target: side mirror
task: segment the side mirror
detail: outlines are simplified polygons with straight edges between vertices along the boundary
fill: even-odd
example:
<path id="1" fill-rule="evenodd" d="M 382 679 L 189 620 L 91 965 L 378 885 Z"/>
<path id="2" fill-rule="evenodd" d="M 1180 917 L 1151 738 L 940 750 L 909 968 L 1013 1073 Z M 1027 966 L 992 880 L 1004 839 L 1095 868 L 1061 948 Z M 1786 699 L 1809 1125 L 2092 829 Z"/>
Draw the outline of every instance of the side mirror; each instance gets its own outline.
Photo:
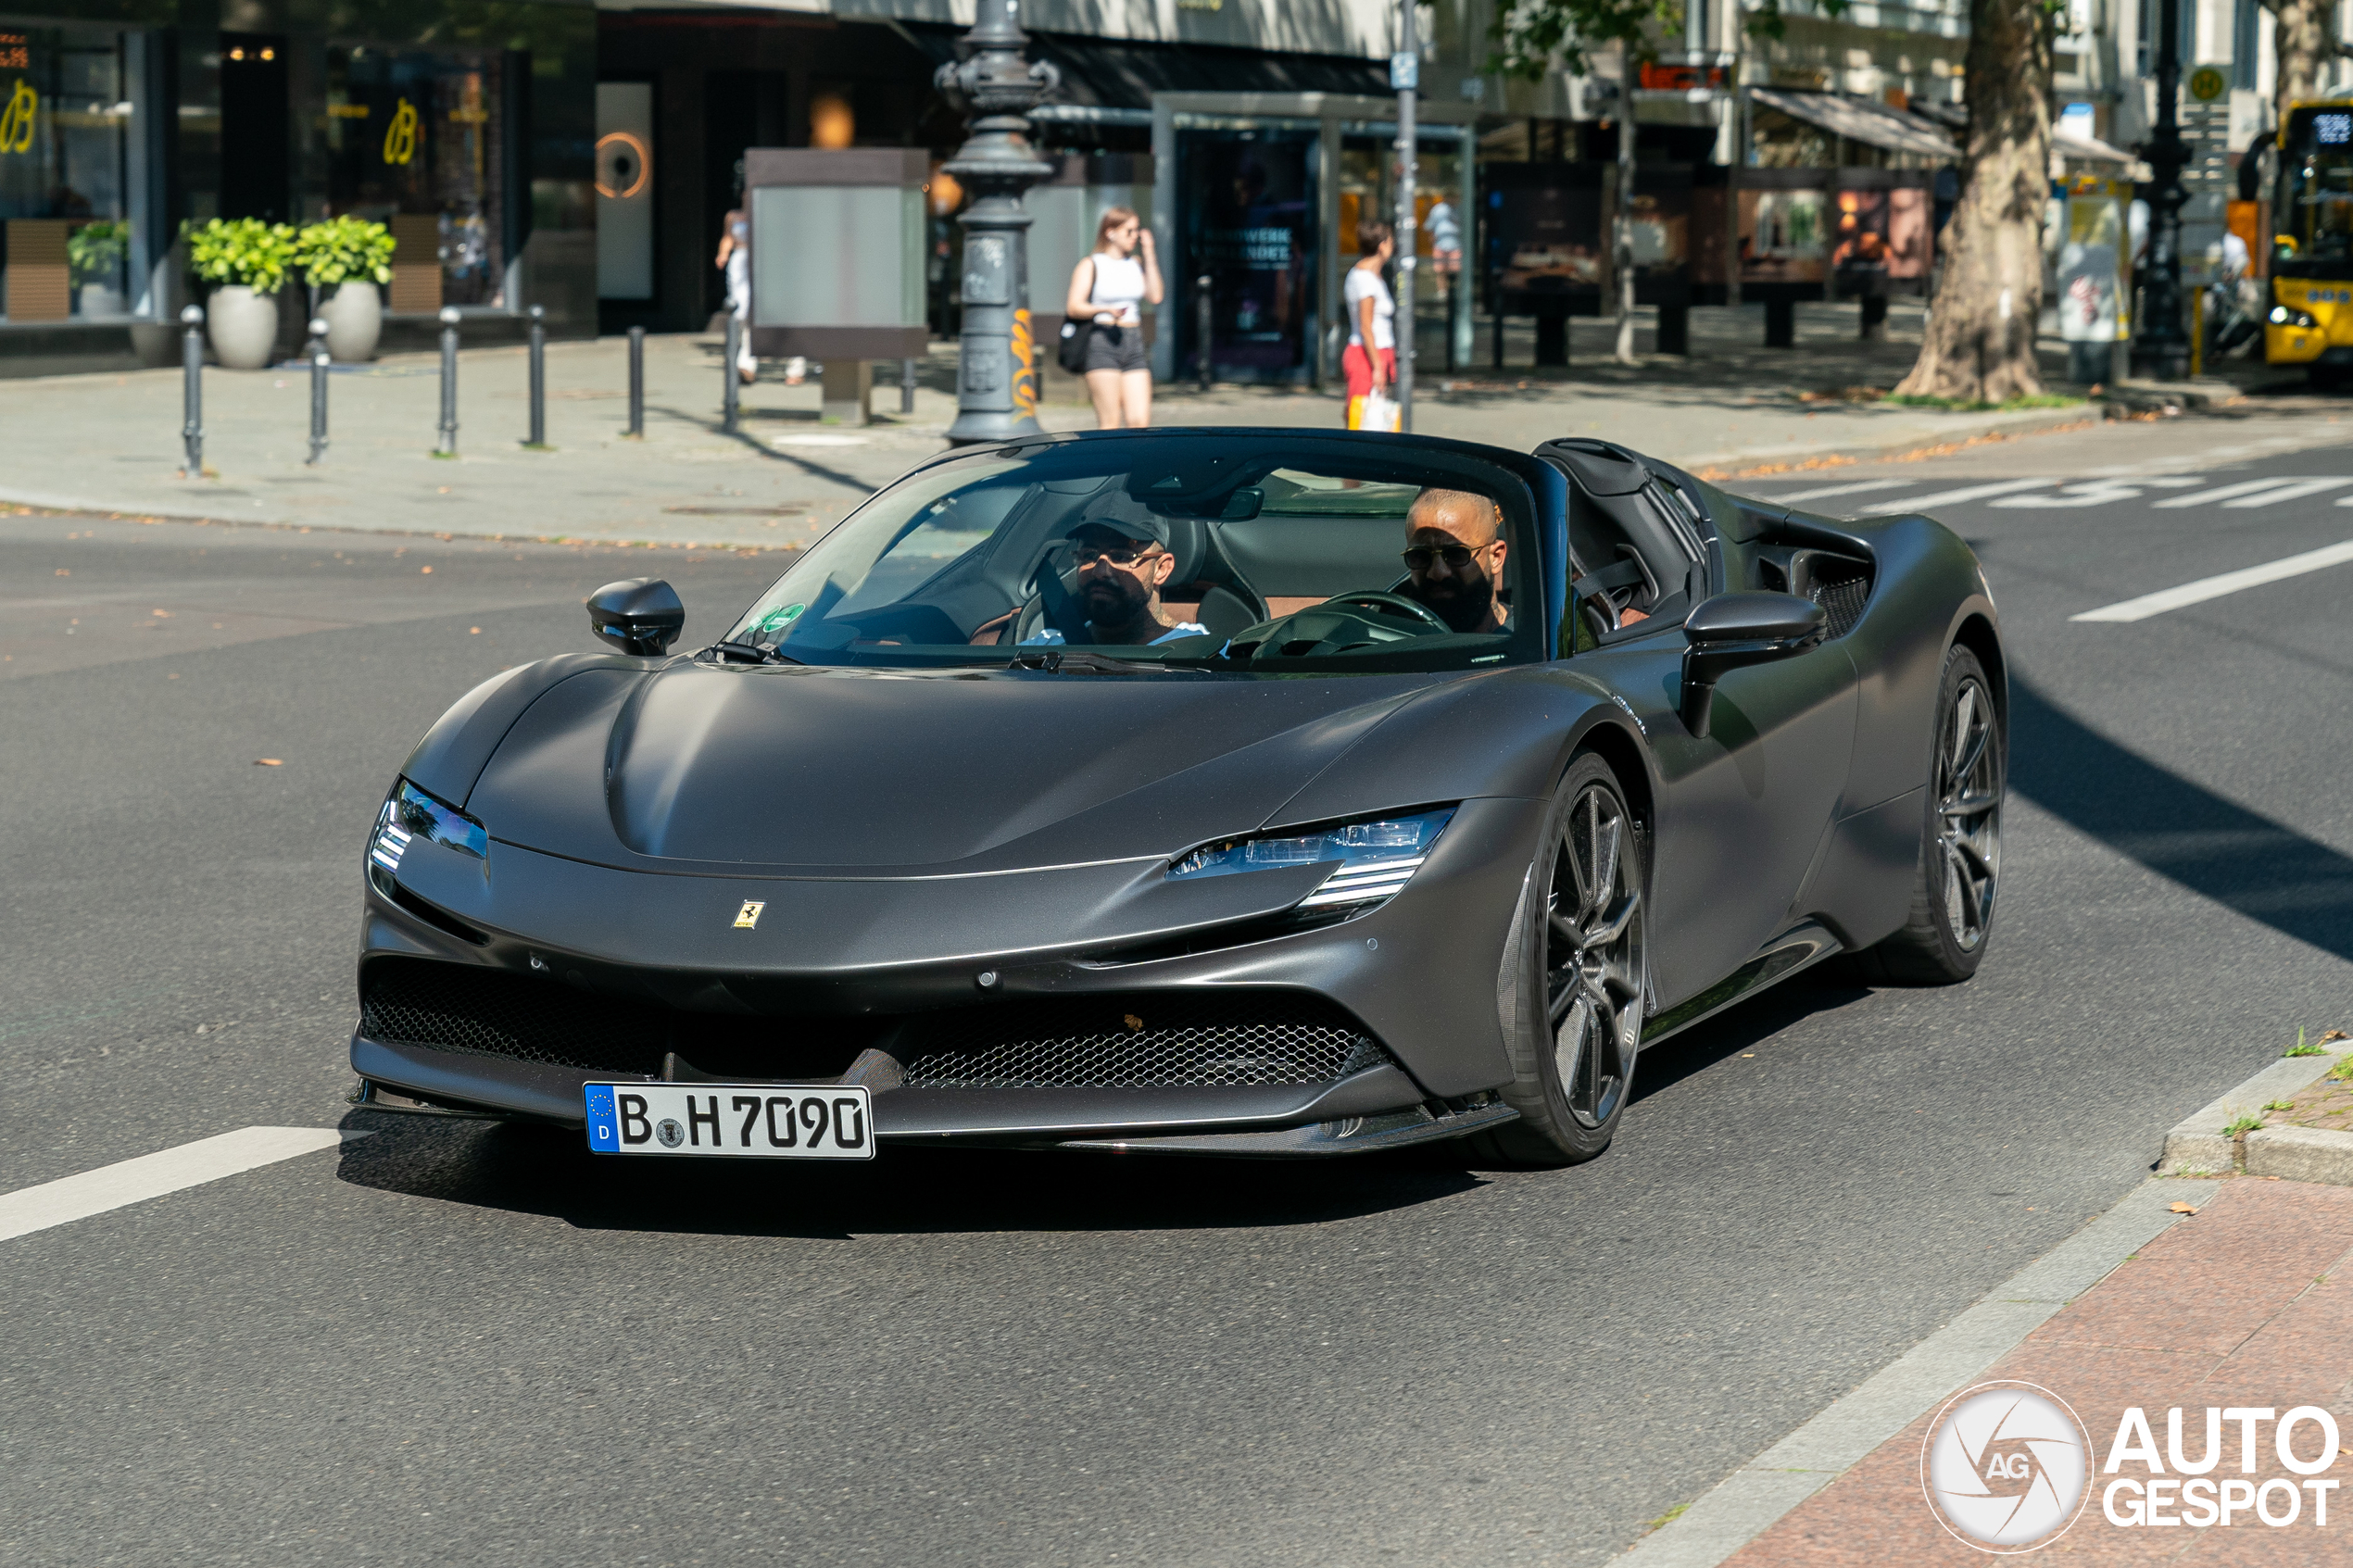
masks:
<path id="1" fill-rule="evenodd" d="M 665 581 L 645 577 L 606 584 L 585 601 L 594 634 L 631 656 L 661 656 L 683 631 L 685 609 L 677 595 Z"/>
<path id="2" fill-rule="evenodd" d="M 1692 736 L 1705 739 L 1709 735 L 1712 703 L 1717 682 L 1730 670 L 1780 659 L 1818 646 L 1827 635 L 1827 611 L 1811 600 L 1781 593 L 1744 592 L 1719 595 L 1694 607 L 1683 623 L 1689 646 L 1683 659 L 1680 684 L 1680 715 Z"/>

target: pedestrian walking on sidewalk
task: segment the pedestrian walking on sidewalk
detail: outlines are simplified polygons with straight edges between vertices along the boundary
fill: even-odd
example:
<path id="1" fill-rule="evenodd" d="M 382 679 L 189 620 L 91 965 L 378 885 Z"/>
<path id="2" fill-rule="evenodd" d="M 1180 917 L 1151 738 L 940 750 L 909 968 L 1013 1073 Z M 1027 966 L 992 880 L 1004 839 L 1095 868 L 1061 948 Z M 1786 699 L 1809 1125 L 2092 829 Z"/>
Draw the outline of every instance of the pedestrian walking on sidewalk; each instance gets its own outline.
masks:
<path id="1" fill-rule="evenodd" d="M 1342 290 L 1351 335 L 1341 359 L 1348 393 L 1346 428 L 1396 431 L 1398 423 L 1389 391 L 1395 380 L 1394 298 L 1382 274 L 1394 254 L 1393 230 L 1387 222 L 1368 220 L 1358 224 L 1360 260 L 1350 269 Z"/>
<path id="2" fill-rule="evenodd" d="M 1100 220 L 1095 250 L 1073 269 L 1064 312 L 1071 320 L 1088 322 L 1084 376 L 1101 429 L 1144 428 L 1150 424 L 1152 383 L 1139 306 L 1162 303 L 1164 290 L 1151 236 L 1132 208 L 1114 206 Z"/>
<path id="3" fill-rule="evenodd" d="M 748 205 L 729 210 L 723 219 L 722 234 L 714 265 L 725 271 L 731 312 L 740 324 L 736 370 L 741 381 L 748 385 L 756 380 L 757 363 L 751 345 L 750 293 L 751 225 Z M 796 356 L 786 360 L 786 384 L 801 384 L 806 375 L 806 358 Z"/>

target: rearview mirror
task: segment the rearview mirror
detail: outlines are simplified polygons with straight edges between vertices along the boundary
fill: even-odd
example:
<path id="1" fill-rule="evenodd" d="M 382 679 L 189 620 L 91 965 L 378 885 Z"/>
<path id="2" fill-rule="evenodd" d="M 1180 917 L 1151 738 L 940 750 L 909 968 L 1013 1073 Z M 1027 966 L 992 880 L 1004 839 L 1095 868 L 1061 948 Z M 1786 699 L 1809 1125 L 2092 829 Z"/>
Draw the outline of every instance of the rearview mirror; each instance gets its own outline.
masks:
<path id="1" fill-rule="evenodd" d="M 594 634 L 627 654 L 650 657 L 663 654 L 683 630 L 685 613 L 682 601 L 665 580 L 645 578 L 616 582 L 600 588 L 585 602 Z"/>
<path id="2" fill-rule="evenodd" d="M 1689 646 L 1683 659 L 1680 685 L 1680 712 L 1687 728 L 1696 739 L 1708 737 L 1716 682 L 1736 668 L 1770 661 L 1818 646 L 1827 634 L 1827 615 L 1821 605 L 1792 595 L 1764 592 L 1741 592 L 1717 596 L 1693 608 L 1683 623 Z"/>

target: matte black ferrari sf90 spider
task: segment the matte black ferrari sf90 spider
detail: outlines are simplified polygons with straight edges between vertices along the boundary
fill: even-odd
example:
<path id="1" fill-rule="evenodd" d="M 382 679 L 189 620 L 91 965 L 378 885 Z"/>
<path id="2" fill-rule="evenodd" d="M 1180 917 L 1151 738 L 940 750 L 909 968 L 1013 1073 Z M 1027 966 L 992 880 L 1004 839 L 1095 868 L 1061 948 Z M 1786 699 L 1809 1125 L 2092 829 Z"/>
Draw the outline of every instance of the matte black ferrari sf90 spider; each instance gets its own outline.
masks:
<path id="1" fill-rule="evenodd" d="M 1643 1047 L 1815 961 L 1842 953 L 1884 982 L 1959 982 L 1979 965 L 1995 909 L 2007 702 L 1996 614 L 1972 551 L 1924 516 L 1842 522 L 1740 498 L 1617 446 L 1564 439 L 1528 455 L 1439 439 L 1224 429 L 1039 437 L 938 458 L 877 494 L 799 560 L 711 646 L 671 654 L 684 616 L 666 584 L 618 583 L 588 601 L 593 631 L 619 651 L 557 656 L 499 675 L 461 698 L 413 751 L 369 841 L 355 1065 L 367 1105 L 569 1123 L 607 1152 L 858 1157 L 916 1140 L 1245 1155 L 1330 1155 L 1469 1135 L 1482 1158 L 1567 1163 L 1607 1146 Z"/>

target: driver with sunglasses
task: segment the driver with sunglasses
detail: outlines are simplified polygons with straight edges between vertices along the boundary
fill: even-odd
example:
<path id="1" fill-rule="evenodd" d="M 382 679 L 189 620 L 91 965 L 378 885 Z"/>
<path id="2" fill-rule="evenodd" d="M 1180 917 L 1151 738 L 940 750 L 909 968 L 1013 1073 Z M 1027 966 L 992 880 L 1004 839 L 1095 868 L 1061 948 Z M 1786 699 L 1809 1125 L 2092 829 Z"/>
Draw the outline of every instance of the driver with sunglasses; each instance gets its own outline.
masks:
<path id="1" fill-rule="evenodd" d="M 1418 495 L 1407 519 L 1409 546 L 1402 554 L 1412 578 L 1397 591 L 1430 609 L 1457 633 L 1492 632 L 1509 627 L 1511 617 L 1497 589 L 1509 546 L 1502 535 L 1502 516 L 1498 504 L 1484 495 L 1430 487 Z M 1618 624 L 1623 627 L 1647 618 L 1643 612 L 1629 607 L 1619 614 Z"/>
<path id="2" fill-rule="evenodd" d="M 1402 554 L 1411 578 L 1396 592 L 1427 607 L 1457 633 L 1497 632 L 1509 626 L 1509 612 L 1497 592 L 1509 546 L 1502 535 L 1502 515 L 1496 503 L 1488 496 L 1456 490 L 1431 488 L 1421 491 L 1407 517 L 1408 546 Z"/>
<path id="3" fill-rule="evenodd" d="M 1068 532 L 1077 579 L 1073 597 L 1086 617 L 1086 641 L 1096 645 L 1149 646 L 1207 633 L 1201 622 L 1175 622 L 1164 618 L 1159 594 L 1176 564 L 1168 547 L 1171 533 L 1166 520 L 1123 492 L 1114 491 L 1091 502 Z M 1025 646 L 1063 644 L 1070 640 L 1060 631 L 1049 626 L 1025 640 Z"/>

